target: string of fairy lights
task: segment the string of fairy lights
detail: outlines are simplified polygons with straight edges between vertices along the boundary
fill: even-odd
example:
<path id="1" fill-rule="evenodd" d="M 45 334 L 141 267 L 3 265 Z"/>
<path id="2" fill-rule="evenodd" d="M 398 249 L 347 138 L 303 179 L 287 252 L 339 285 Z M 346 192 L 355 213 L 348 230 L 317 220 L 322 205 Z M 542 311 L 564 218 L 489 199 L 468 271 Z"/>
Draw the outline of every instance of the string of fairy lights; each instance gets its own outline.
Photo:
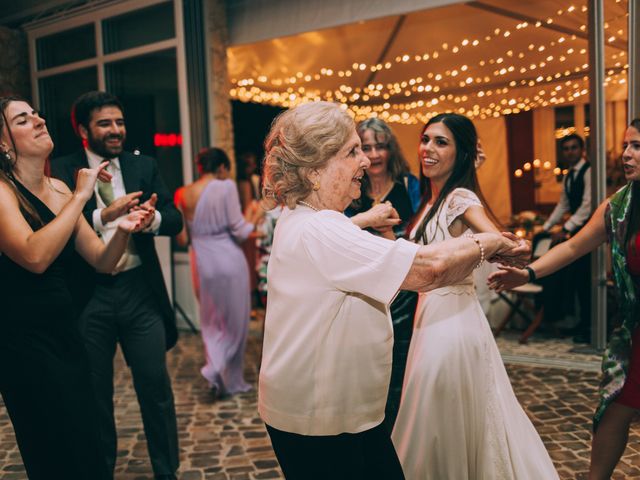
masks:
<path id="1" fill-rule="evenodd" d="M 562 16 L 573 16 L 573 20 L 582 21 L 588 7 L 571 5 L 565 9 L 559 9 L 555 16 L 534 22 L 515 22 L 512 29 L 495 28 L 480 38 L 464 38 L 457 43 L 444 42 L 436 49 L 417 54 L 405 53 L 383 63 L 354 62 L 349 69 L 322 68 L 314 73 L 297 72 L 293 75 L 274 78 L 263 75 L 231 80 L 230 98 L 248 102 L 262 103 L 288 108 L 305 102 L 323 100 L 339 102 L 359 120 L 371 116 L 378 116 L 391 123 L 415 124 L 425 122 L 441 109 L 452 110 L 473 118 L 489 118 L 547 106 L 574 102 L 588 94 L 588 62 L 584 39 L 574 35 L 560 34 L 551 41 L 540 43 L 530 43 L 523 49 L 504 48 L 498 53 L 505 40 L 523 37 L 531 30 L 555 23 Z M 349 86 L 348 79 L 355 74 L 393 70 L 397 65 L 419 63 L 422 71 L 434 68 L 425 74 L 390 83 L 372 83 L 364 87 Z M 617 51 L 609 55 L 610 68 L 605 79 L 605 86 L 627 83 L 628 64 L 625 51 Z M 460 63 L 454 68 L 437 71 L 437 66 L 445 58 L 457 56 L 481 46 L 492 44 L 493 56 Z M 624 35 L 624 29 L 613 26 L 626 18 L 624 13 L 605 22 L 606 41 L 611 45 Z M 314 83 L 329 76 L 345 80 L 335 88 L 325 89 L 314 87 Z M 527 75 L 525 79 L 507 80 L 510 74 Z M 480 74 L 479 68 L 493 67 L 492 72 Z M 586 31 L 586 25 L 581 23 L 579 30 Z M 555 72 L 547 73 L 551 67 L 555 67 Z M 575 66 L 562 68 L 564 64 Z"/>

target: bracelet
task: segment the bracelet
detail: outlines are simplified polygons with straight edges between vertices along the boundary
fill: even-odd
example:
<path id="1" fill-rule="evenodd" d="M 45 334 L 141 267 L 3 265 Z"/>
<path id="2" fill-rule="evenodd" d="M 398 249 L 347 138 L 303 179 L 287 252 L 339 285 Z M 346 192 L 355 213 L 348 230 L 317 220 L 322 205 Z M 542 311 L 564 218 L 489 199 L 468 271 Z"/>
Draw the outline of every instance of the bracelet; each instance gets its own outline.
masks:
<path id="1" fill-rule="evenodd" d="M 524 268 L 528 273 L 529 277 L 528 281 L 530 282 L 534 282 L 537 278 L 535 271 L 532 267 L 528 266 L 524 267 Z"/>
<path id="2" fill-rule="evenodd" d="M 485 251 L 479 239 L 473 234 L 466 234 L 465 236 L 471 239 L 476 243 L 479 248 L 480 252 L 480 258 L 478 264 L 473 268 L 476 269 L 478 268 L 484 263 L 485 259 Z"/>

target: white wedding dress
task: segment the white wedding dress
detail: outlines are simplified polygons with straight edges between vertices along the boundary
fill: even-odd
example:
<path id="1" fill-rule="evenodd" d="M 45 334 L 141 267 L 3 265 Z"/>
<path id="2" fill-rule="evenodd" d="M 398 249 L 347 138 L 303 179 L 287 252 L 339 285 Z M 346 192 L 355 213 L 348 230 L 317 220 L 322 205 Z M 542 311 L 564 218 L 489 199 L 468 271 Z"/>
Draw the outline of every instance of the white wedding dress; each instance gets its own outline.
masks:
<path id="1" fill-rule="evenodd" d="M 475 294 L 472 274 L 464 282 L 420 295 L 409 353 L 400 407 L 392 437 L 407 480 L 548 480 L 559 478 L 540 438 L 515 396 L 488 323 Z M 428 243 L 451 239 L 449 227 L 469 206 L 481 204 L 476 195 L 469 190 L 458 188 L 447 197 L 439 212 L 427 225 L 426 236 Z"/>

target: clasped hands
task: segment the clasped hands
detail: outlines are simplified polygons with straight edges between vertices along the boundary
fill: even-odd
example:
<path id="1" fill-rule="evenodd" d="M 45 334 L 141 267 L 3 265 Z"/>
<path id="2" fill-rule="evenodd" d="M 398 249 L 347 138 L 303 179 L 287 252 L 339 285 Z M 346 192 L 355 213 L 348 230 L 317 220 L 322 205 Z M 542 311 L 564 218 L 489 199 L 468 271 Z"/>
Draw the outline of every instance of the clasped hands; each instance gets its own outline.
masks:
<path id="1" fill-rule="evenodd" d="M 490 289 L 500 292 L 511 289 L 529 282 L 529 273 L 522 268 L 530 263 L 531 253 L 531 248 L 530 243 L 510 233 L 505 233 L 502 234 L 511 240 L 519 242 L 518 246 L 508 251 L 497 256 L 497 263 L 500 263 L 499 270 L 492 272 L 487 279 L 487 284 Z"/>
<path id="2" fill-rule="evenodd" d="M 504 266 L 522 268 L 530 262 L 531 254 L 531 243 L 510 232 L 501 232 L 502 236 L 509 241 L 506 246 L 493 256 L 487 259 L 490 263 L 497 263 Z"/>
<path id="3" fill-rule="evenodd" d="M 155 206 L 157 202 L 157 194 L 153 193 L 147 201 L 139 204 L 139 198 L 142 192 L 140 191 L 128 194 L 115 200 L 108 208 L 116 202 L 131 195 L 136 195 L 133 200 L 129 200 L 129 205 L 132 201 L 136 201 L 128 209 L 124 209 L 122 214 L 129 212 L 128 215 L 119 222 L 118 228 L 129 233 L 135 233 L 143 231 L 150 227 L 155 217 Z M 119 214 L 116 218 L 120 216 Z"/>

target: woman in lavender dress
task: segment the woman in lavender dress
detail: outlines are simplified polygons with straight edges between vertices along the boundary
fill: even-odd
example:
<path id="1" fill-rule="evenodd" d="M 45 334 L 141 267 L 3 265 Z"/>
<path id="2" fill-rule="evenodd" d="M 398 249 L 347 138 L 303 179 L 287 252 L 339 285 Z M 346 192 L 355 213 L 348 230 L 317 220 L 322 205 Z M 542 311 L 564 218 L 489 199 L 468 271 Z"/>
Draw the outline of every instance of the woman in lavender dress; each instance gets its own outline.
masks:
<path id="1" fill-rule="evenodd" d="M 248 391 L 252 387 L 243 379 L 243 360 L 250 314 L 250 290 L 248 266 L 240 245 L 249 236 L 261 214 L 261 209 L 254 205 L 247 209 L 247 220 L 242 216 L 237 189 L 233 181 L 229 179 L 230 162 L 224 151 L 218 148 L 211 148 L 201 151 L 197 159 L 200 175 L 198 180 L 184 189 L 180 207 L 185 217 L 192 246 L 194 250 L 199 281 L 200 297 L 200 318 L 202 335 L 205 349 L 206 363 L 200 371 L 210 385 L 214 397 Z M 186 230 L 181 236 L 184 244 L 187 234 Z"/>

